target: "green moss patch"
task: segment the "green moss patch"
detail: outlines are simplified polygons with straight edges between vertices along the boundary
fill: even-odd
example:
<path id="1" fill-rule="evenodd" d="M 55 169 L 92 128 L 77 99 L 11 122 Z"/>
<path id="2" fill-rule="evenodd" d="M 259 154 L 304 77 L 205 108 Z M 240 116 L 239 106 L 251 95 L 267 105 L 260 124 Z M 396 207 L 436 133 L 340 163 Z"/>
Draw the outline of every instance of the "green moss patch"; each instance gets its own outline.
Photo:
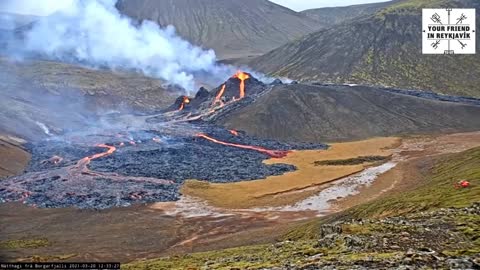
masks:
<path id="1" fill-rule="evenodd" d="M 27 239 L 25 240 L 10 240 L 2 242 L 0 242 L 0 249 L 33 249 L 47 246 L 51 243 L 46 239 Z"/>
<path id="2" fill-rule="evenodd" d="M 357 165 L 365 163 L 370 163 L 375 162 L 384 161 L 388 159 L 388 157 L 382 156 L 359 156 L 361 157 L 347 159 L 335 160 L 330 160 L 316 161 L 314 162 L 315 166 L 338 166 L 353 165 Z"/>

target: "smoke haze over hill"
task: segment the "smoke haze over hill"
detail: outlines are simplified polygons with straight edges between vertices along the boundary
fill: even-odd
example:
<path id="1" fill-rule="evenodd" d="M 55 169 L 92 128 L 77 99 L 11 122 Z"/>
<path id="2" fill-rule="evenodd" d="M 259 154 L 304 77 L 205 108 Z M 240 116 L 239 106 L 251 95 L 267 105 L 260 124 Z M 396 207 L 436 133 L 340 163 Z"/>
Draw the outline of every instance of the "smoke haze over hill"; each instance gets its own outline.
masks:
<path id="1" fill-rule="evenodd" d="M 141 25 L 136 25 L 128 18 L 119 14 L 115 7 L 116 0 L 88 0 L 84 1 L 73 1 L 71 5 L 40 19 L 25 32 L 21 40 L 12 41 L 10 47 L 14 48 L 17 55 L 27 53 L 39 54 L 55 60 L 68 61 L 76 61 L 95 67 L 107 67 L 111 69 L 131 69 L 139 71 L 146 75 L 162 79 L 172 84 L 178 85 L 191 92 L 196 87 L 194 77 L 196 73 L 204 75 L 208 74 L 211 78 L 221 80 L 231 72 L 228 67 L 217 66 L 215 52 L 211 50 L 204 50 L 191 44 L 177 36 L 173 27 L 169 26 L 163 29 L 153 22 L 145 21 Z"/>

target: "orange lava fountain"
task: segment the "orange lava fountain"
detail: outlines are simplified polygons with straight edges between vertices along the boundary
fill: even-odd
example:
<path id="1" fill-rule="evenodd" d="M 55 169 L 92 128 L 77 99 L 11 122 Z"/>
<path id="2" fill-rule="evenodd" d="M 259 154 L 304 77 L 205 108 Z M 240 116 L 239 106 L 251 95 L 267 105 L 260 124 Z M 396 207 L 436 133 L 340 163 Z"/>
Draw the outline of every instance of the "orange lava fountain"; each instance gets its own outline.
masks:
<path id="1" fill-rule="evenodd" d="M 215 98 L 214 103 L 213 101 L 213 105 L 217 105 L 215 104 L 219 103 L 223 105 L 223 103 L 221 99 L 225 91 L 226 87 L 226 86 L 227 85 L 223 84 L 220 91 Z"/>
<path id="2" fill-rule="evenodd" d="M 245 80 L 249 79 L 251 77 L 248 74 L 240 71 L 239 71 L 232 77 L 234 78 L 238 78 L 240 81 L 240 94 L 239 98 L 241 99 L 244 98 L 245 94 Z"/>
<path id="3" fill-rule="evenodd" d="M 266 148 L 261 147 L 246 145 L 237 144 L 220 141 L 200 132 L 199 134 L 196 134 L 196 137 L 202 138 L 215 143 L 227 146 L 235 147 L 243 149 L 252 150 L 260 152 L 265 154 L 273 158 L 282 158 L 287 156 L 290 151 L 274 150 L 264 149 Z"/>
<path id="4" fill-rule="evenodd" d="M 180 106 L 178 111 L 182 111 L 185 107 L 185 105 L 190 103 L 190 99 L 186 96 L 183 96 L 183 100 Z"/>

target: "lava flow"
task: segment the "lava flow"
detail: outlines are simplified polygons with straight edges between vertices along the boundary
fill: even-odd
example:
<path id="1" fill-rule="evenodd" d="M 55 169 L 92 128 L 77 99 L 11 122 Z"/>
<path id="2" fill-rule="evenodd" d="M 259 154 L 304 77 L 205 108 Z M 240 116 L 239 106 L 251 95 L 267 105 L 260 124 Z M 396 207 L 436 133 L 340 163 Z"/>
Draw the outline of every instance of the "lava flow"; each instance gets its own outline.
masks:
<path id="1" fill-rule="evenodd" d="M 246 73 L 239 71 L 232 77 L 234 78 L 238 78 L 240 81 L 240 94 L 239 98 L 241 99 L 244 98 L 245 94 L 245 80 L 249 79 L 250 77 L 250 75 Z"/>
<path id="2" fill-rule="evenodd" d="M 215 99 L 213 103 L 213 105 L 217 105 L 215 104 L 220 103 L 222 105 L 223 105 L 223 101 L 221 99 L 225 91 L 226 87 L 226 86 L 227 85 L 223 84 L 220 91 L 215 98 Z"/>
<path id="3" fill-rule="evenodd" d="M 112 154 L 116 151 L 116 147 L 107 145 L 105 144 L 99 144 L 95 146 L 97 147 L 109 149 L 107 151 L 89 156 L 82 159 L 77 162 L 77 166 L 86 168 L 85 166 L 89 164 L 92 160 L 100 158 L 111 155 Z"/>
<path id="4" fill-rule="evenodd" d="M 104 144 L 99 144 L 95 146 L 107 149 L 103 152 L 91 155 L 80 159 L 76 164 L 64 167 L 55 167 L 48 170 L 30 172 L 20 176 L 9 178 L 3 182 L 4 186 L 0 190 L 0 202 L 20 201 L 33 205 L 42 205 L 48 207 L 71 206 L 74 202 L 76 207 L 85 208 L 95 207 L 99 208 L 103 208 L 121 205 L 121 203 L 146 202 L 161 195 L 168 191 L 168 189 L 162 189 L 157 186 L 170 185 L 175 185 L 173 181 L 149 177 L 133 176 L 124 176 L 111 172 L 99 172 L 90 170 L 88 166 L 92 160 L 99 159 L 113 154 L 116 150 L 116 147 Z M 145 188 L 149 185 L 155 188 Z M 107 184 L 109 189 L 104 189 Z"/>
<path id="5" fill-rule="evenodd" d="M 185 107 L 185 105 L 190 103 L 190 99 L 186 96 L 183 96 L 183 100 L 180 106 L 178 111 L 182 111 Z"/>
<path id="6" fill-rule="evenodd" d="M 196 134 L 196 137 L 202 138 L 215 143 L 227 146 L 235 147 L 243 149 L 252 150 L 260 152 L 265 154 L 273 158 L 282 158 L 287 156 L 290 151 L 276 150 L 271 150 L 260 147 L 247 145 L 237 144 L 220 141 L 200 132 L 199 134 Z"/>

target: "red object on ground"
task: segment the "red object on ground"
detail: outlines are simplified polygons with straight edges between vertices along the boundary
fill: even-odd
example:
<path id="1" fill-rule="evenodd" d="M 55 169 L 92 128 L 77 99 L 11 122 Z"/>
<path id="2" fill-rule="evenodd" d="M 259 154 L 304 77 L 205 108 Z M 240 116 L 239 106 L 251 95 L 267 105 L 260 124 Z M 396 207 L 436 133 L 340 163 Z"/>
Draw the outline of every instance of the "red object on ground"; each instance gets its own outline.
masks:
<path id="1" fill-rule="evenodd" d="M 465 180 L 464 180 L 457 182 L 455 185 L 456 188 L 465 188 L 470 187 L 470 182 Z"/>
<path id="2" fill-rule="evenodd" d="M 465 188 L 470 186 L 470 183 L 467 181 L 462 181 L 461 180 L 460 185 Z"/>

